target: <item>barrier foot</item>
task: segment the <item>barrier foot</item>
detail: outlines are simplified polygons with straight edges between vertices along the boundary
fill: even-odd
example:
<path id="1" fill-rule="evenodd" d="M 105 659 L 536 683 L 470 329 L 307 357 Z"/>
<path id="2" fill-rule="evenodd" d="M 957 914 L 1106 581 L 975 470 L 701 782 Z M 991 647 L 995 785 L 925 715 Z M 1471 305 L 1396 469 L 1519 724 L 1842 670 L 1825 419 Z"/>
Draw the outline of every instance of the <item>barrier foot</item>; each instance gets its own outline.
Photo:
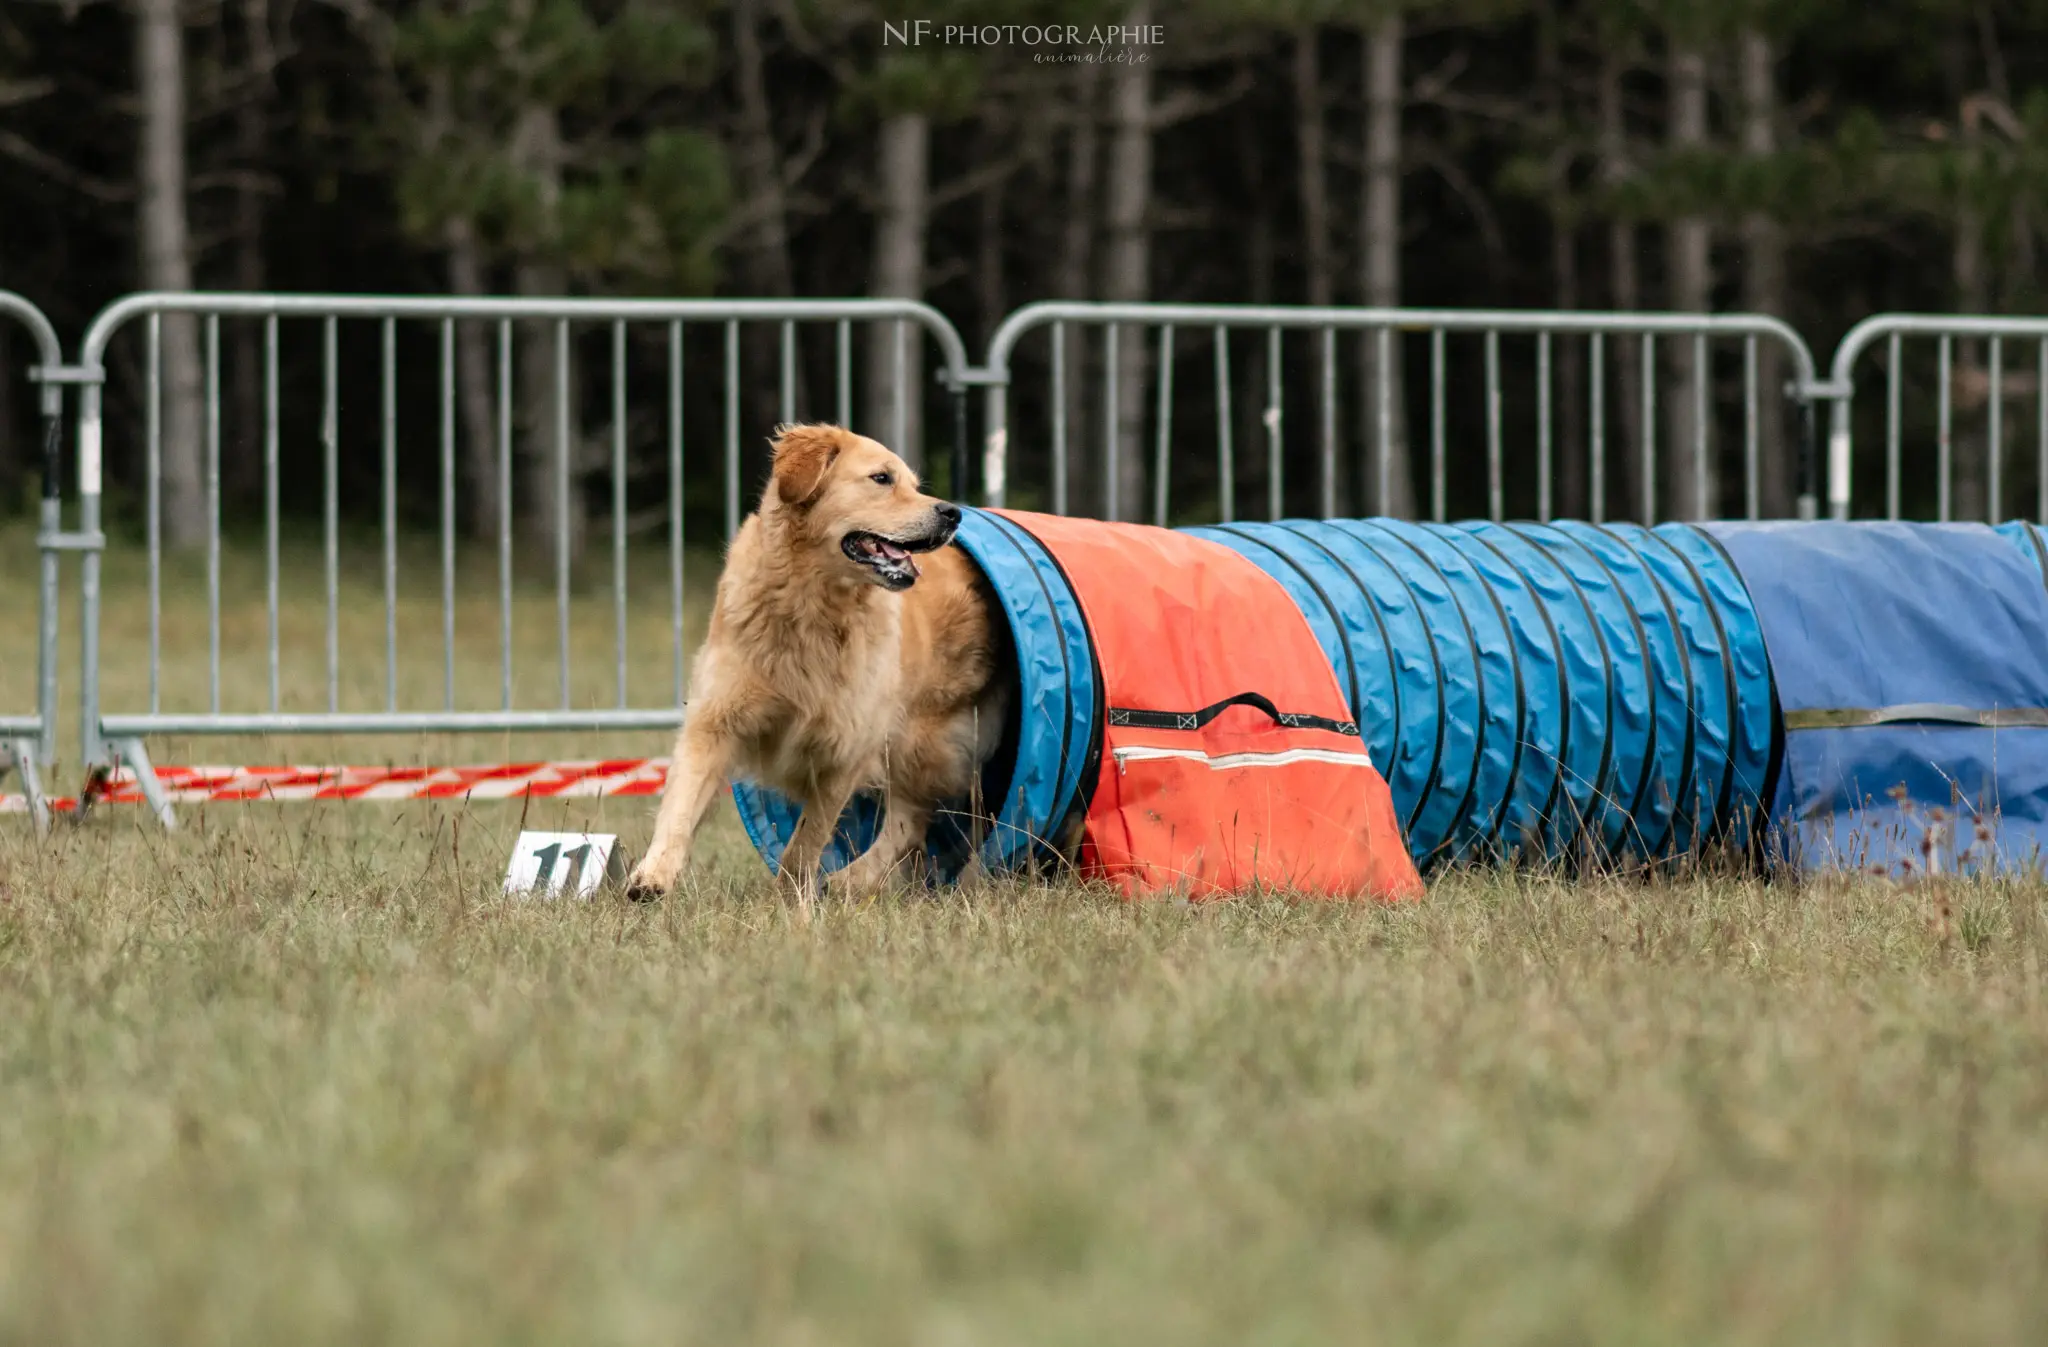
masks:
<path id="1" fill-rule="evenodd" d="M 38 837 L 47 836 L 51 823 L 50 807 L 41 787 L 33 742 L 28 740 L 0 741 L 0 777 L 10 768 L 20 776 L 32 825 Z"/>
<path id="2" fill-rule="evenodd" d="M 137 738 L 107 740 L 111 766 L 96 769 L 81 797 L 81 813 L 89 805 L 105 777 L 114 767 L 125 766 L 132 772 L 149 808 L 166 831 L 174 831 L 177 826 L 176 817 L 165 788 L 154 770 L 141 740 Z"/>

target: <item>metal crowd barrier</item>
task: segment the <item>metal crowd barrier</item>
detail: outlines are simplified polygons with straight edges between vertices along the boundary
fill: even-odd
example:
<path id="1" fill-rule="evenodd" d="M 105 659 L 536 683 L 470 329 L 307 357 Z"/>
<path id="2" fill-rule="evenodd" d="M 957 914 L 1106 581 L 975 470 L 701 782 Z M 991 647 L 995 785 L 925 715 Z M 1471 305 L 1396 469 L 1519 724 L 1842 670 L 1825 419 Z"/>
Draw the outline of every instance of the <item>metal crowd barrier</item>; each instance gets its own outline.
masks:
<path id="1" fill-rule="evenodd" d="M 1769 316 L 1041 302 L 1009 314 L 974 368 L 956 329 L 930 306 L 907 300 L 603 300 L 143 293 L 100 313 L 68 367 L 49 321 L 21 297 L 0 292 L 0 319 L 25 324 L 36 344 L 42 435 L 35 710 L 0 716 L 0 769 L 20 775 L 39 826 L 48 825 L 41 780 L 55 754 L 58 610 L 64 553 L 81 553 L 80 752 L 89 773 L 130 765 L 165 823 L 172 820 L 143 746 L 148 736 L 642 730 L 676 725 L 684 696 L 684 465 L 714 454 L 723 532 L 730 536 L 748 503 L 742 444 L 764 441 L 769 401 L 783 420 L 830 417 L 902 440 L 915 377 L 910 341 L 928 342 L 954 417 L 950 493 L 968 497 L 967 391 L 986 390 L 979 496 L 1064 513 L 1076 507 L 1081 469 L 1101 469 L 1096 509 L 1161 523 L 1305 513 L 1383 506 L 1401 453 L 1420 470 L 1415 513 L 1552 516 L 1567 469 L 1588 517 L 1669 518 L 1671 499 L 1754 518 L 1784 489 L 1801 516 L 1862 514 L 2006 517 L 2023 492 L 2048 521 L 2048 318 L 1878 315 L 1842 340 L 1825 383 L 1799 334 Z M 256 386 L 263 565 L 260 637 L 254 600 L 224 599 L 223 457 L 222 322 L 260 324 Z M 172 555 L 165 534 L 165 354 L 181 340 L 200 381 L 201 556 Z M 103 466 L 110 449 L 135 489 L 146 544 L 135 580 L 105 571 Z M 458 678 L 458 562 L 463 584 L 495 587 L 496 687 Z M 165 651 L 162 591 L 174 565 L 208 594 L 204 654 Z M 648 651 L 628 649 L 629 558 L 633 577 L 660 570 L 666 668 L 647 678 Z M 462 549 L 463 482 L 486 448 L 498 506 L 491 536 Z M 868 356 L 894 372 L 891 425 L 855 417 L 855 328 Z M 64 529 L 64 385 L 77 384 L 77 527 Z M 543 643 L 514 648 L 515 582 L 552 600 Z M 284 594 L 282 552 L 300 546 L 321 577 L 319 611 Z M 343 576 L 373 579 L 382 622 L 342 621 Z M 147 670 L 148 692 L 120 705 L 102 675 L 126 661 Z M 1884 350 L 1883 402 L 1856 399 L 1859 360 Z M 1672 431 L 1682 428 L 1690 492 L 1668 493 Z M 778 394 L 743 412 L 743 373 L 766 384 L 770 355 Z M 1882 487 L 1854 475 L 1860 429 L 1868 468 L 1883 437 Z M 1907 343 L 1932 344 L 1930 403 Z M 1830 403 L 1824 471 L 1813 435 L 1815 403 Z M 1666 423 L 1673 388 L 1691 405 Z M 543 370 L 548 396 L 523 402 Z M 367 535 L 348 521 L 375 513 Z"/>
<path id="2" fill-rule="evenodd" d="M 735 530 L 742 514 L 742 440 L 764 443 L 768 426 L 741 425 L 741 328 L 750 322 L 780 325 L 780 419 L 852 417 L 854 326 L 878 324 L 897 334 L 895 370 L 903 375 L 904 331 L 927 333 L 938 354 L 938 376 L 964 405 L 965 348 L 948 320 L 926 305 L 908 300 L 664 301 L 415 298 L 147 293 L 122 299 L 96 317 L 82 344 L 80 365 L 87 373 L 78 419 L 82 521 L 89 534 L 100 529 L 109 347 L 126 328 L 142 327 L 142 461 L 147 540 L 146 658 L 150 693 L 146 707 L 110 706 L 101 675 L 110 663 L 102 557 L 96 548 L 84 554 L 81 753 L 89 769 L 131 766 L 163 821 L 172 821 L 142 743 L 154 735 L 670 729 L 681 721 L 684 684 L 684 465 L 687 388 L 718 387 L 724 404 L 722 450 L 724 530 Z M 165 567 L 163 376 L 167 319 L 203 325 L 205 568 L 208 617 L 204 705 L 165 707 L 161 592 Z M 261 645 L 226 652 L 237 661 L 267 660 L 267 704 L 230 707 L 223 698 L 221 319 L 252 318 L 262 322 L 262 485 L 266 626 Z M 500 679 L 496 698 L 459 697 L 456 669 L 458 361 L 456 323 L 494 323 L 495 409 Z M 542 324 L 551 357 L 553 426 L 528 428 L 527 450 L 551 455 L 556 697 L 544 708 L 514 697 L 514 518 L 515 324 Z M 352 565 L 366 562 L 382 572 L 382 705 L 345 707 L 365 691 L 358 676 L 345 699 L 339 601 L 345 539 L 339 505 L 343 392 L 337 351 L 350 324 L 374 326 L 380 375 L 374 419 L 380 451 L 377 490 L 381 519 L 372 556 L 350 547 Z M 660 439 L 660 520 L 665 527 L 672 678 L 657 698 L 629 695 L 627 625 L 629 459 L 635 356 L 643 373 L 651 365 L 667 412 Z M 584 492 L 588 444 L 571 402 L 593 368 L 608 367 L 609 452 L 600 477 L 609 506 L 610 575 L 597 585 L 611 599 L 615 684 L 603 698 L 572 694 L 572 492 Z M 281 466 L 318 455 L 321 566 L 324 576 L 324 696 L 286 698 L 282 669 L 288 652 L 280 617 Z M 399 614 L 403 588 L 398 521 L 402 474 L 418 485 L 430 474 L 402 470 L 430 455 L 439 560 L 439 697 L 401 696 Z M 316 329 L 320 392 L 317 429 L 281 431 L 280 380 L 281 327 L 305 319 Z M 430 398 L 432 418 L 399 416 L 401 375 L 424 373 L 397 359 L 403 328 L 423 322 L 439 343 Z M 798 327 L 831 324 L 834 399 L 800 405 Z M 723 353 L 705 379 L 685 358 L 687 336 L 706 328 Z M 596 327 L 609 334 L 609 360 L 580 360 L 575 340 Z M 651 328 L 653 340 L 631 348 L 632 330 Z"/>
<path id="3" fill-rule="evenodd" d="M 1706 514 L 1718 513 L 1720 477 L 1713 450 L 1731 418 L 1741 446 L 1743 514 L 1756 518 L 1761 509 L 1760 445 L 1766 417 L 1806 409 L 1816 367 L 1808 347 L 1788 325 L 1768 316 L 1048 302 L 1013 311 L 992 336 L 985 367 L 971 377 L 986 386 L 987 427 L 982 470 L 985 499 L 998 504 L 1011 495 L 1019 438 L 1012 425 L 1012 388 L 1018 381 L 1018 347 L 1041 329 L 1050 337 L 1042 400 L 1050 472 L 1043 507 L 1064 514 L 1072 503 L 1072 426 L 1068 405 L 1072 338 L 1099 333 L 1104 514 L 1130 516 L 1119 487 L 1125 458 L 1145 452 L 1118 386 L 1130 363 L 1127 339 L 1140 343 L 1149 366 L 1151 518 L 1163 524 L 1171 512 L 1170 487 L 1192 401 L 1212 418 L 1217 487 L 1212 515 L 1228 522 L 1237 511 L 1240 448 L 1232 410 L 1249 393 L 1260 407 L 1265 512 L 1275 520 L 1287 512 L 1287 408 L 1311 404 L 1315 419 L 1315 514 L 1335 515 L 1351 425 L 1363 430 L 1358 477 L 1370 507 L 1383 511 L 1403 424 L 1420 426 L 1428 436 L 1428 512 L 1437 521 L 1447 517 L 1450 428 L 1470 396 L 1447 405 L 1449 386 L 1477 383 L 1485 449 L 1485 514 L 1498 521 L 1508 510 L 1509 444 L 1534 456 L 1534 488 L 1522 508 L 1549 519 L 1561 455 L 1583 452 L 1589 516 L 1597 522 L 1610 513 L 1608 481 L 1624 431 L 1635 441 L 1635 491 L 1644 523 L 1667 517 L 1659 496 L 1660 389 L 1671 370 L 1689 374 L 1692 487 Z M 1585 372 L 1583 441 L 1566 445 L 1557 430 L 1566 341 L 1582 342 L 1570 359 Z M 1815 490 L 1810 416 L 1789 433 L 1801 514 L 1813 514 Z M 1264 333 L 1263 388 L 1242 389 L 1244 364 L 1230 338 L 1241 328 Z M 1428 415 L 1415 421 L 1406 416 L 1410 387 L 1398 371 L 1425 340 Z M 1503 337 L 1531 340 L 1528 387 L 1511 391 L 1503 372 Z M 1207 389 L 1176 392 L 1176 365 L 1208 345 Z M 1372 344 L 1358 351 L 1364 379 L 1339 375 L 1341 334 Z M 1783 389 L 1761 387 L 1759 351 L 1775 349 L 1785 364 Z M 1479 338 L 1478 358 L 1454 371 L 1448 338 L 1464 333 Z M 1715 365 L 1713 345 L 1739 341 L 1739 372 L 1731 379 Z M 1633 399 L 1638 419 L 1626 428 L 1613 425 L 1609 404 Z M 1316 337 L 1312 352 L 1288 351 L 1288 332 Z M 1608 375 L 1623 359 L 1636 377 L 1625 391 Z M 1682 358 L 1660 365 L 1660 342 L 1684 342 Z M 1305 399 L 1286 377 L 1299 370 L 1314 381 Z M 1512 392 L 1526 411 L 1508 422 L 1503 401 Z M 1342 387 L 1358 391 L 1347 405 Z"/>
<path id="4" fill-rule="evenodd" d="M 40 555 L 36 607 L 36 705 L 32 714 L 0 714 L 0 779 L 11 769 L 19 777 L 36 830 L 47 830 L 49 818 L 40 775 L 53 757 L 57 684 L 57 626 L 60 576 L 59 559 L 64 540 L 61 532 L 62 352 L 53 326 L 37 307 L 17 294 L 0 290 L 0 317 L 26 328 L 37 348 L 37 362 L 28 373 L 40 386 L 41 455 L 39 464 L 41 483 L 38 518 Z M 29 624 L 6 622 L 7 630 L 19 632 Z M 0 371 L 0 377 L 14 378 L 14 371 Z"/>
<path id="5" fill-rule="evenodd" d="M 1915 502 L 1942 523 L 1961 515 L 2001 523 L 2009 516 L 2008 476 L 2015 467 L 2032 467 L 2035 520 L 2048 522 L 2048 318 L 1887 314 L 1865 319 L 1850 330 L 1837 347 L 1825 393 L 1832 401 L 1828 447 L 1828 497 L 1831 516 L 1846 519 L 1860 503 L 1868 513 L 1877 506 L 1875 490 L 1855 497 L 1856 427 L 1877 420 L 1875 407 L 1857 407 L 1855 375 L 1860 358 L 1882 344 L 1884 359 L 1882 511 L 1886 519 L 1902 518 L 1908 481 L 1934 480 L 1933 499 Z M 2008 432 L 2020 430 L 2031 413 L 2032 455 L 2008 452 Z M 1924 387 L 1930 374 L 1933 382 L 1933 425 L 1926 425 Z M 1908 360 L 1909 341 L 1924 349 L 1930 338 L 1933 350 L 1922 355 L 1918 369 Z M 2023 344 L 2011 365 L 2007 363 L 2009 341 Z M 1905 388 L 1915 384 L 1924 394 L 1907 402 Z M 1967 499 L 1958 500 L 1958 476 L 1968 485 Z M 1908 475 L 1909 442 L 1916 471 Z M 1958 410 L 1964 415 L 1959 444 Z"/>

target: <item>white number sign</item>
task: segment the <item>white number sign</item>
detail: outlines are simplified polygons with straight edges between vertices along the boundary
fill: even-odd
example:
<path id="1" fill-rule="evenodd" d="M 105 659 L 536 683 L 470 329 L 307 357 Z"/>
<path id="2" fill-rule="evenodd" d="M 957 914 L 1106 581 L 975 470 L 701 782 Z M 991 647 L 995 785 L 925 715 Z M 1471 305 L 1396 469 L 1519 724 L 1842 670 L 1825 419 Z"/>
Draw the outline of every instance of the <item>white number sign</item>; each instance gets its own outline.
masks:
<path id="1" fill-rule="evenodd" d="M 517 841 L 504 883 L 507 895 L 535 895 L 549 899 L 569 892 L 584 899 L 590 896 L 609 878 L 617 878 L 622 869 L 614 835 L 522 831 Z"/>

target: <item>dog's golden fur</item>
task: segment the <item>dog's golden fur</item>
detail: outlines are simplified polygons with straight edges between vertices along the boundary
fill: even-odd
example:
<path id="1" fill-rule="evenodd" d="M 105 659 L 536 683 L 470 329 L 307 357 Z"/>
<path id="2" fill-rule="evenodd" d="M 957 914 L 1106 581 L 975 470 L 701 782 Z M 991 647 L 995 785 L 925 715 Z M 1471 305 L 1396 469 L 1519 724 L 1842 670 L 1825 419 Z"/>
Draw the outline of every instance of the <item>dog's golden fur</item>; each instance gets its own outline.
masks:
<path id="1" fill-rule="evenodd" d="M 778 429 L 770 484 L 729 547 L 706 640 L 694 663 L 687 721 L 678 736 L 650 847 L 629 881 L 632 896 L 648 899 L 672 888 L 686 864 L 692 839 L 718 795 L 736 774 L 767 785 L 802 803 L 803 813 L 781 861 L 781 875 L 808 897 L 815 889 L 821 855 L 847 802 L 859 790 L 885 791 L 884 824 L 871 850 L 832 877 L 832 888 L 864 890 L 887 882 L 920 847 L 935 804 L 968 795 L 1001 736 L 1014 678 L 1003 657 L 997 604 L 979 570 L 951 540 L 960 511 L 920 491 L 917 476 L 887 447 L 838 426 L 798 425 Z"/>

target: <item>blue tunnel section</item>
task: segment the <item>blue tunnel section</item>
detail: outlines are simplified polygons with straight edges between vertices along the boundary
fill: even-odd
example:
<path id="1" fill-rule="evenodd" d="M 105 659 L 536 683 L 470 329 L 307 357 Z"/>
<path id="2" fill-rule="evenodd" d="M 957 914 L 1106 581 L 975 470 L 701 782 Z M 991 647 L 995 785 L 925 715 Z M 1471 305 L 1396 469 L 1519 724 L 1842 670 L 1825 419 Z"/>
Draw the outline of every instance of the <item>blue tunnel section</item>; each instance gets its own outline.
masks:
<path id="1" fill-rule="evenodd" d="M 1684 526 L 1428 524 L 1367 520 L 1233 524 L 1189 530 L 1238 551 L 1285 586 L 1316 632 L 1388 781 L 1415 859 L 1424 864 L 1509 858 L 1647 859 L 1681 854 L 1709 844 L 1748 845 L 1769 789 L 1773 736 L 1770 666 L 1755 613 L 1728 558 L 1709 536 Z"/>
<path id="2" fill-rule="evenodd" d="M 1949 857 L 1975 841 L 1975 860 L 2033 864 L 2048 826 L 2048 542 L 2034 526 L 1791 523 L 1682 525 L 1427 524 L 1374 519 L 1212 525 L 1187 530 L 1237 552 L 1274 578 L 1296 603 L 1329 660 L 1391 793 L 1413 857 L 1425 866 L 1503 859 L 1632 862 L 1727 846 L 1798 866 L 1895 864 L 1922 848 L 1931 804 L 1961 810 L 1946 839 Z M 1080 606 L 1054 558 L 1014 521 L 970 510 L 959 536 L 1002 602 L 1019 669 L 1019 711 L 982 783 L 982 805 L 942 811 L 926 842 L 938 878 L 956 877 L 975 853 L 989 871 L 1015 871 L 1050 857 L 1095 779 L 1101 744 L 1100 680 Z M 743 821 L 762 857 L 775 866 L 798 818 L 794 803 L 744 781 L 734 788 Z M 836 870 L 873 840 L 880 804 L 864 797 L 850 806 L 824 864 Z"/>
<path id="3" fill-rule="evenodd" d="M 2035 525 L 1714 523 L 1704 529 L 1728 554 L 1743 577 L 1769 647 L 1783 718 L 1783 773 L 1772 802 L 1773 845 L 1783 858 L 1804 867 L 1837 866 L 1895 870 L 1903 864 L 1990 869 L 2037 866 L 2048 820 L 2048 549 Z"/>

